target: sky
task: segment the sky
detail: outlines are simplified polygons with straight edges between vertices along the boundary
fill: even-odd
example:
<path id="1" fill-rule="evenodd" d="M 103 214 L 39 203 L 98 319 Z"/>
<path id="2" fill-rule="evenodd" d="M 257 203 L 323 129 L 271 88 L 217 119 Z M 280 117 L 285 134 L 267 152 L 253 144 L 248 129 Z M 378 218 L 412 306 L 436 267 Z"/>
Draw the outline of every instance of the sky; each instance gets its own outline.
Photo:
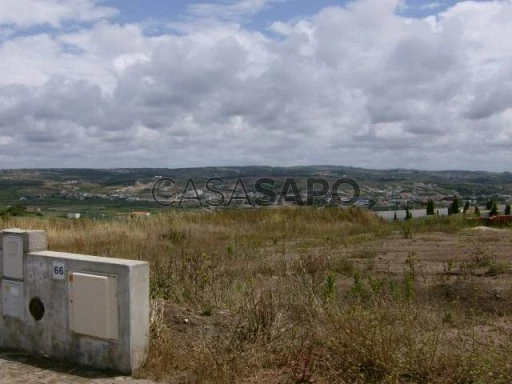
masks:
<path id="1" fill-rule="evenodd" d="M 512 150 L 512 0 L 467 1 L 373 0 L 198 0 L 0 0 L 0 168 L 97 168 L 233 166 L 252 165 L 292 166 L 329 164 L 381 169 L 398 168 L 510 171 Z"/>

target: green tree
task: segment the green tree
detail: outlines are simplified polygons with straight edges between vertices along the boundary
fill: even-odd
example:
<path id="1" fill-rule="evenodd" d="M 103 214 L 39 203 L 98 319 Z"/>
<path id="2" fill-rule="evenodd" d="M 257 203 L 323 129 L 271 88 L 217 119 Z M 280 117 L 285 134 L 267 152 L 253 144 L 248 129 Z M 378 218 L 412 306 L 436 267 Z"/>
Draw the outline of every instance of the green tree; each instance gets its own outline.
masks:
<path id="1" fill-rule="evenodd" d="M 454 199 L 450 207 L 449 206 L 448 214 L 450 215 L 454 214 L 458 214 L 460 210 L 460 201 L 458 197 L 454 195 Z"/>
<path id="2" fill-rule="evenodd" d="M 8 207 L 4 212 L 3 211 L 0 215 L 3 216 L 26 216 L 27 214 L 27 208 L 23 205 L 19 204 Z"/>
<path id="3" fill-rule="evenodd" d="M 412 219 L 412 213 L 410 212 L 408 207 L 406 207 L 405 212 L 405 216 L 404 220 L 408 220 Z"/>
<path id="4" fill-rule="evenodd" d="M 469 209 L 470 205 L 469 201 L 466 201 L 466 202 L 463 209 L 463 213 L 466 214 L 467 210 Z"/>
<path id="5" fill-rule="evenodd" d="M 393 221 L 397 221 L 398 219 L 397 218 L 397 214 L 395 210 Z"/>
<path id="6" fill-rule="evenodd" d="M 509 202 L 507 202 L 505 208 L 505 215 L 511 215 L 511 206 Z"/>
<path id="7" fill-rule="evenodd" d="M 489 199 L 486 204 L 486 208 L 487 210 L 491 210 L 494 203 L 494 200 L 493 199 Z"/>
<path id="8" fill-rule="evenodd" d="M 435 205 L 433 200 L 431 199 L 429 199 L 427 203 L 426 214 L 429 215 L 434 215 L 435 209 Z"/>
<path id="9" fill-rule="evenodd" d="M 475 205 L 475 207 L 474 212 L 475 216 L 480 217 L 480 212 L 479 207 Z"/>
<path id="10" fill-rule="evenodd" d="M 489 217 L 492 217 L 498 215 L 498 210 L 497 203 L 494 201 L 489 213 Z"/>

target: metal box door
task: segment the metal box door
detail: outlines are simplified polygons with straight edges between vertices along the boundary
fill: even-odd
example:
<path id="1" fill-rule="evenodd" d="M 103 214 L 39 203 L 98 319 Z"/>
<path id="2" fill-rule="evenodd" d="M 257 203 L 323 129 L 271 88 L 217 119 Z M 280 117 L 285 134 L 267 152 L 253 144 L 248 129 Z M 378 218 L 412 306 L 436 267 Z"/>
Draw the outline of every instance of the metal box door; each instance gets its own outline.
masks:
<path id="1" fill-rule="evenodd" d="M 102 339 L 118 340 L 118 309 L 117 278 L 114 276 L 109 276 L 77 272 L 70 272 L 68 276 L 69 308 L 69 320 L 70 330 L 76 333 L 90 336 Z"/>

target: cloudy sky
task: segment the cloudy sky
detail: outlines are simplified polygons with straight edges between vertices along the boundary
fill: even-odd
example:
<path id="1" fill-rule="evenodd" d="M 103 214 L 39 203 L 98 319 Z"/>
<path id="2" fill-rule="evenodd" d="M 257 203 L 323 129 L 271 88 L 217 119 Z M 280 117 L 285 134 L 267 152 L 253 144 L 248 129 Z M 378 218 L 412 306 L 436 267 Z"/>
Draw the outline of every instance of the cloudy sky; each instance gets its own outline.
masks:
<path id="1" fill-rule="evenodd" d="M 512 0 L 479 1 L 363 0 L 349 1 L 327 0 L 159 0 L 0 0 L 0 168 L 38 167 L 182 167 L 236 165 L 285 165 L 330 164 L 377 168 L 468 169 L 511 171 L 512 157 Z"/>

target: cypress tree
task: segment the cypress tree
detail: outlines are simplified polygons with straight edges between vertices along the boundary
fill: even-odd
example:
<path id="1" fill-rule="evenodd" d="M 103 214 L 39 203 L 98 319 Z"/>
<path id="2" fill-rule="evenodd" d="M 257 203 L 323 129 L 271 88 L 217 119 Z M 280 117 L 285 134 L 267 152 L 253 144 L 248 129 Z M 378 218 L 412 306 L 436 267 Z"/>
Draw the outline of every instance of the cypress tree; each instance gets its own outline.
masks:
<path id="1" fill-rule="evenodd" d="M 406 207 L 405 218 L 405 220 L 410 220 L 412 217 L 412 213 L 410 212 L 408 207 Z"/>
<path id="2" fill-rule="evenodd" d="M 454 196 L 454 199 L 448 211 L 449 216 L 450 215 L 454 214 L 458 214 L 460 209 L 460 202 L 457 196 Z"/>
<path id="3" fill-rule="evenodd" d="M 498 210 L 497 203 L 494 201 L 489 213 L 489 217 L 496 216 L 498 214 Z"/>
<path id="4" fill-rule="evenodd" d="M 434 215 L 435 207 L 434 201 L 431 199 L 429 199 L 427 203 L 426 214 L 429 215 Z"/>

